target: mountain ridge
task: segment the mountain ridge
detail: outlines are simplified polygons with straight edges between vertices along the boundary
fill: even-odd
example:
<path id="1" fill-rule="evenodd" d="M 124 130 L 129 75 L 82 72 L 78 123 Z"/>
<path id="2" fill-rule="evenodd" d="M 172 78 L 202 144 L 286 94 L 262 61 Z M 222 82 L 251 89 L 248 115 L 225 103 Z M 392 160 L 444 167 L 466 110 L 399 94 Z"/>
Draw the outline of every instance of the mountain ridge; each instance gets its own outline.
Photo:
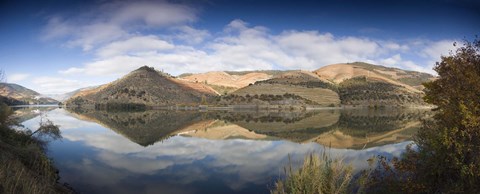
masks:
<path id="1" fill-rule="evenodd" d="M 260 105 L 265 106 L 274 105 L 279 107 L 298 106 L 304 107 L 309 106 L 338 106 L 342 105 L 361 106 L 405 106 L 426 105 L 423 101 L 422 82 L 436 79 L 431 74 L 411 71 L 359 62 L 334 64 L 322 67 L 313 71 L 299 70 L 273 71 L 268 74 L 262 71 L 234 72 L 217 71 L 195 74 L 183 74 L 178 77 L 172 76 L 167 73 L 160 72 L 150 67 L 144 66 L 131 72 L 115 81 L 90 90 L 85 90 L 74 95 L 68 100 L 66 104 L 78 106 L 87 103 L 93 104 L 128 103 L 150 106 L 192 105 L 209 104 L 214 106 L 237 105 Z"/>

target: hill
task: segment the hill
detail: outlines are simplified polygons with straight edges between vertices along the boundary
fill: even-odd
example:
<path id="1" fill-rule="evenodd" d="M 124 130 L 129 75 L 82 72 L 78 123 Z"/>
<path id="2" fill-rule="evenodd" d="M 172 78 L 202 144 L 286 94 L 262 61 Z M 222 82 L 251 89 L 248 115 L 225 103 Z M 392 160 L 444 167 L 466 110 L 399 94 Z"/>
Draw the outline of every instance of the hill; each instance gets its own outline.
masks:
<path id="1" fill-rule="evenodd" d="M 342 104 L 347 105 L 379 106 L 401 106 L 420 105 L 424 105 L 423 97 L 423 93 L 419 91 L 413 91 L 402 86 L 374 78 L 363 77 L 356 77 L 345 80 L 338 85 L 338 91 Z"/>
<path id="2" fill-rule="evenodd" d="M 24 104 L 58 104 L 58 101 L 48 97 L 43 97 L 40 93 L 16 84 L 10 83 L 0 83 L 0 96 L 3 96 L 2 100 L 6 100 L 6 103 L 9 103 L 13 105 Z M 13 102 L 13 104 L 11 103 L 9 102 Z"/>
<path id="3" fill-rule="evenodd" d="M 423 100 L 422 83 L 435 79 L 434 76 L 424 73 L 410 71 L 358 62 L 354 63 L 336 64 L 326 66 L 312 72 L 306 71 L 289 71 L 276 75 L 269 79 L 256 82 L 217 99 L 217 102 L 221 105 L 245 105 L 249 104 L 264 105 L 297 105 L 306 106 L 310 105 L 317 106 L 337 106 L 338 104 L 358 106 L 406 106 L 425 105 Z"/>
<path id="4" fill-rule="evenodd" d="M 48 95 L 47 96 L 61 102 L 63 102 L 67 100 L 73 96 L 81 95 L 82 92 L 89 91 L 97 88 L 101 86 L 90 86 L 88 87 L 82 88 L 66 93 L 62 94 L 58 94 Z"/>
<path id="5" fill-rule="evenodd" d="M 353 63 L 346 63 L 329 65 L 318 69 L 312 72 L 321 77 L 338 84 L 348 79 L 359 77 L 365 77 L 374 79 L 378 81 L 384 82 L 403 87 L 407 89 L 412 92 L 420 93 L 423 89 L 422 83 L 435 79 L 435 77 L 429 74 L 425 73 L 404 70 L 396 68 L 387 67 L 376 65 L 360 62 Z"/>
<path id="6" fill-rule="evenodd" d="M 216 91 L 209 87 L 201 83 L 192 83 L 177 79 L 167 74 L 161 73 L 150 67 L 145 66 L 131 72 L 120 79 L 93 89 L 81 91 L 66 101 L 66 106 L 85 106 L 101 108 L 123 108 L 133 106 L 159 106 L 196 104 L 200 104 L 202 100 L 217 95 Z"/>
<path id="7" fill-rule="evenodd" d="M 5 104 L 9 106 L 20 105 L 22 105 L 27 104 L 25 102 L 17 100 L 16 99 L 4 96 L 0 96 L 0 102 Z"/>
<path id="8" fill-rule="evenodd" d="M 195 74 L 186 75 L 181 77 L 181 79 L 190 82 L 198 83 L 199 82 L 212 86 L 219 93 L 229 93 L 237 89 L 244 87 L 261 80 L 265 80 L 271 78 L 272 76 L 268 74 L 260 72 L 253 72 L 242 74 L 231 74 L 221 71 L 217 71 L 213 72 L 210 72 Z"/>
<path id="9" fill-rule="evenodd" d="M 291 108 L 295 109 L 316 106 L 337 106 L 341 105 L 378 107 L 387 106 L 409 106 L 426 105 L 423 100 L 422 83 L 436 78 L 429 74 L 369 64 L 360 62 L 329 65 L 318 69 L 312 72 L 303 70 L 281 71 L 211 72 L 196 74 L 182 74 L 177 78 L 145 66 L 128 74 L 119 80 L 97 87 L 76 91 L 68 101 L 66 105 L 113 106 L 124 104 L 151 106 L 182 105 L 196 105 L 206 102 L 211 105 L 217 106 L 252 107 L 281 108 L 279 109 Z"/>
<path id="10" fill-rule="evenodd" d="M 317 75 L 336 84 L 338 93 L 340 97 L 342 104 L 347 105 L 389 106 L 400 106 L 424 105 L 423 96 L 423 84 L 436 78 L 430 74 L 375 65 L 359 62 L 352 63 L 336 64 L 323 67 L 312 72 Z"/>
<path id="11" fill-rule="evenodd" d="M 286 107 L 293 106 L 305 106 L 309 105 L 330 106 L 335 106 L 341 103 L 338 95 L 334 90 L 335 86 L 328 81 L 308 71 L 290 71 L 285 73 L 277 75 L 270 79 L 262 81 L 257 81 L 256 83 L 240 89 L 232 93 L 232 94 L 220 97 L 217 101 L 220 104 L 235 104 L 240 105 L 245 104 L 268 105 L 277 105 Z"/>

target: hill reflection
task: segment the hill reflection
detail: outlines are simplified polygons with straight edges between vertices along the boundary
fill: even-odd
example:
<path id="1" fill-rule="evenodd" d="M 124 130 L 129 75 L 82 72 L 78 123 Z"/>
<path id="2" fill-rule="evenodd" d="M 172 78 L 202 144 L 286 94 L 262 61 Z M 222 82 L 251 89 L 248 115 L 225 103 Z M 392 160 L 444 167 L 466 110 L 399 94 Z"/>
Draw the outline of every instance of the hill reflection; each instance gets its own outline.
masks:
<path id="1" fill-rule="evenodd" d="M 429 118 L 430 112 L 426 110 L 409 110 L 399 109 L 371 110 L 361 109 L 302 112 L 238 112 L 216 111 L 207 112 L 150 110 L 142 112 L 112 112 L 91 110 L 74 109 L 70 110 L 78 119 L 93 121 L 106 127 L 142 146 L 149 146 L 175 135 L 180 135 L 186 137 L 193 137 L 217 140 L 232 139 L 279 140 L 286 140 L 299 143 L 315 142 L 327 146 L 335 148 L 342 148 L 361 149 L 394 143 L 408 141 L 421 125 L 421 119 Z"/>

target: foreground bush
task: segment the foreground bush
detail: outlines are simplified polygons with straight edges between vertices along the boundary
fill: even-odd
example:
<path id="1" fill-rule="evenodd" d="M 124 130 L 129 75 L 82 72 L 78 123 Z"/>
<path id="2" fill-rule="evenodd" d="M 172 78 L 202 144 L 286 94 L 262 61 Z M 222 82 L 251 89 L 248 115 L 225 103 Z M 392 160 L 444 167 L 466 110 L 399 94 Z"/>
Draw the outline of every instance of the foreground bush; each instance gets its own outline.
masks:
<path id="1" fill-rule="evenodd" d="M 270 192 L 273 194 L 283 194 L 288 193 L 295 194 L 299 193 L 304 194 L 314 194 L 347 193 L 348 188 L 352 179 L 352 167 L 343 163 L 343 161 L 338 159 L 333 159 L 324 152 L 320 155 L 315 154 L 311 154 L 305 157 L 303 164 L 298 170 L 294 170 L 291 164 L 284 169 L 286 177 L 282 180 L 278 180 L 275 184 L 275 188 Z"/>

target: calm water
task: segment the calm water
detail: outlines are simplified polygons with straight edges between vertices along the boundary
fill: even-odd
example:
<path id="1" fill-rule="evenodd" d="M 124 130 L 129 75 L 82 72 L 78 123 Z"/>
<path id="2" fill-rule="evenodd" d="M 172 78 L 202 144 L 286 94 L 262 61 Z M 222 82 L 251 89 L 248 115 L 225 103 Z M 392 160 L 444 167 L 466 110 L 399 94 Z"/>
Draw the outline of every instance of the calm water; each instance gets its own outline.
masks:
<path id="1" fill-rule="evenodd" d="M 326 146 L 331 155 L 341 157 L 357 170 L 369 167 L 366 159 L 379 154 L 387 156 L 398 156 L 411 141 L 411 137 L 420 125 L 420 119 L 430 113 L 419 110 L 402 111 L 398 110 L 334 110 L 314 112 L 281 113 L 275 112 L 266 113 L 250 112 L 185 112 L 163 111 L 124 112 L 86 111 L 78 110 L 72 111 L 56 108 L 24 108 L 18 110 L 24 125 L 32 129 L 38 126 L 39 118 L 38 113 L 42 112 L 51 120 L 61 128 L 63 139 L 51 142 L 49 146 L 48 153 L 60 170 L 61 182 L 66 182 L 81 193 L 268 193 L 274 182 L 282 173 L 282 169 L 288 162 L 289 155 L 295 163 L 301 161 L 306 153 L 321 152 Z"/>

